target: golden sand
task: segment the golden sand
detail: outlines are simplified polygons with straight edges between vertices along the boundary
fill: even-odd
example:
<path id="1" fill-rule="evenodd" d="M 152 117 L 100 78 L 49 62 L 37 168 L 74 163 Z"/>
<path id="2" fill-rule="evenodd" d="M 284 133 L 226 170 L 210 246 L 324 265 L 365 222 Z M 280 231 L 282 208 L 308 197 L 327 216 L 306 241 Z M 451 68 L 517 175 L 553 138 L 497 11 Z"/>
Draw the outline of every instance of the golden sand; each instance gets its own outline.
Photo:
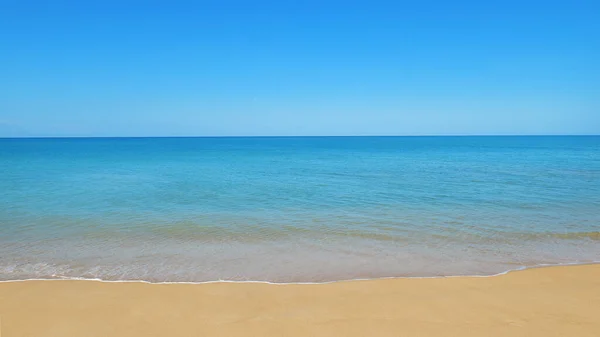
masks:
<path id="1" fill-rule="evenodd" d="M 0 313 L 2 337 L 33 336 L 145 336 L 438 336 L 600 336 L 600 264 L 532 269 L 493 277 L 467 277 L 424 279 L 395 279 L 343 282 L 309 285 L 279 285 L 251 283 L 175 284 L 111 283 L 88 281 L 29 281 L 0 283 Z"/>

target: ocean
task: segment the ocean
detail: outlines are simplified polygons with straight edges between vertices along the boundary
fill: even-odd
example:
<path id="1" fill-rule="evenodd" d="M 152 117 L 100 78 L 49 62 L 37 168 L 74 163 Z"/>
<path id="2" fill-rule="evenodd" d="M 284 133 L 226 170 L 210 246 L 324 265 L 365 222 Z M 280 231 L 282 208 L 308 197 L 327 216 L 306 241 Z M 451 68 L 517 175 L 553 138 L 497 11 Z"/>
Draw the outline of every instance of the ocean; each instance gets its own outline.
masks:
<path id="1" fill-rule="evenodd" d="M 505 137 L 301 137 L 0 139 L 0 280 L 80 278 L 110 280 L 143 280 L 153 282 L 254 281 L 286 282 L 314 282 L 389 277 L 427 277 L 461 275 L 490 275 L 533 266 L 600 262 L 600 136 L 509 136 Z"/>

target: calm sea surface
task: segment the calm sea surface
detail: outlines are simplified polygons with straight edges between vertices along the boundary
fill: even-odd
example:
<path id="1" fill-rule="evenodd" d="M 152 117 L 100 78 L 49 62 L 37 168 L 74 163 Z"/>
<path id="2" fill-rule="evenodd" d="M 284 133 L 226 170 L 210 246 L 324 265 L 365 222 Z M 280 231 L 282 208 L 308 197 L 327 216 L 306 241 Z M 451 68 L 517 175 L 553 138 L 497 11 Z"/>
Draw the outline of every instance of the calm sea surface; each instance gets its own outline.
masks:
<path id="1" fill-rule="evenodd" d="M 116 280 L 181 281 L 238 280 L 261 280 L 279 282 L 324 281 L 395 276 L 487 275 L 528 266 L 600 261 L 600 137 L 302 137 L 294 138 L 206 138 L 0 139 L 0 280 L 77 277 Z"/>

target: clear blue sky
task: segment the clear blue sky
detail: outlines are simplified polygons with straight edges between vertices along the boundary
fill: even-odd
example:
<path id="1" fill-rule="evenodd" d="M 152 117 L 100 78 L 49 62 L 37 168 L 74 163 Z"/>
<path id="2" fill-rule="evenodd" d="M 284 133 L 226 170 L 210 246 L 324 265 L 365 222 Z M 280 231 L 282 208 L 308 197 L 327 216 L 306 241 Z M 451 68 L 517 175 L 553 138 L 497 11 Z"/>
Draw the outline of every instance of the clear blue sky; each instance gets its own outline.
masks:
<path id="1" fill-rule="evenodd" d="M 235 135 L 422 135 L 461 134 L 600 134 L 600 1 L 326 1 L 124 1 L 46 1 L 0 0 L 0 136 L 212 136 Z"/>

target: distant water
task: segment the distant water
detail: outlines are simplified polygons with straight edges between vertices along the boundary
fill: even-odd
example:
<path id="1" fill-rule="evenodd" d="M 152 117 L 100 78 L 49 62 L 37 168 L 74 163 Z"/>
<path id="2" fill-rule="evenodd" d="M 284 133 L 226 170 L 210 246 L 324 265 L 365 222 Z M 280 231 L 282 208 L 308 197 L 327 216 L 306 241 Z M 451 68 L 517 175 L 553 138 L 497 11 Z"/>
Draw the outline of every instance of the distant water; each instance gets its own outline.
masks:
<path id="1" fill-rule="evenodd" d="M 529 266 L 600 261 L 600 137 L 302 137 L 294 138 L 153 138 L 109 139 L 0 139 L 0 280 L 77 277 L 116 280 L 178 281 L 259 280 L 279 282 L 323 281 L 398 276 L 486 275 Z"/>

